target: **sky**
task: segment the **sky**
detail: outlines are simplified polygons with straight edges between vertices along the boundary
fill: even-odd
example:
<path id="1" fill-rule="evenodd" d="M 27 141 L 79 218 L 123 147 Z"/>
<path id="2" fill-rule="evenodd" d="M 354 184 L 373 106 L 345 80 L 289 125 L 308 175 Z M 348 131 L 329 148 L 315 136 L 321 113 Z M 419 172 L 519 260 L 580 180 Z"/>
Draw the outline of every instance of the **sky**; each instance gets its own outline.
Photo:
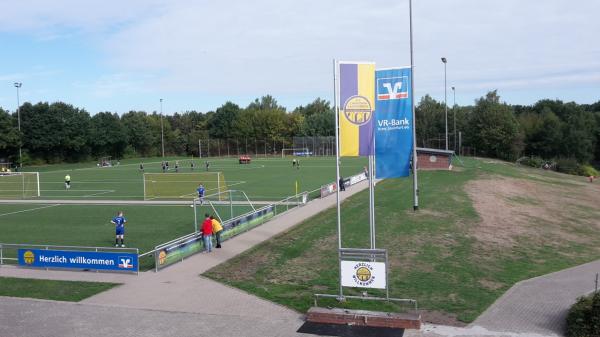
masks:
<path id="1" fill-rule="evenodd" d="M 215 109 L 227 101 L 244 106 L 256 98 L 269 93 L 290 111 L 319 97 L 333 101 L 333 60 L 374 61 L 381 68 L 410 65 L 408 0 L 301 0 L 206 1 L 176 0 L 85 0 L 23 0 L 0 2 L 0 107 L 14 111 L 17 105 L 15 82 L 21 82 L 20 102 L 67 102 L 95 114 L 101 111 L 124 113 L 131 110 L 159 111 L 162 97 L 164 114 L 193 110 L 204 112 Z M 456 88 L 456 104 L 467 105 L 495 88 L 504 101 L 513 104 L 531 104 L 543 98 L 589 103 L 600 101 L 600 19 L 600 1 L 546 0 L 413 0 L 415 87 L 417 99 L 425 94 L 444 101 L 444 66 L 440 58 L 447 57 L 447 104 L 453 104 L 452 85 Z"/>

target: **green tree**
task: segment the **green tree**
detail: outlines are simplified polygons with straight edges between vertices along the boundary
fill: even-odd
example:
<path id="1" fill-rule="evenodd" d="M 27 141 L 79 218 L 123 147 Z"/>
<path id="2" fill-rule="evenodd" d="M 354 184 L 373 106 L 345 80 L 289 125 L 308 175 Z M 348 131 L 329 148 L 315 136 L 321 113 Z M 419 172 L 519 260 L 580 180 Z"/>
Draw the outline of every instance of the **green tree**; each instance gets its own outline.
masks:
<path id="1" fill-rule="evenodd" d="M 596 117 L 589 111 L 583 110 L 582 107 L 574 103 L 567 103 L 564 110 L 567 111 L 567 119 L 564 128 L 564 136 L 562 140 L 562 152 L 563 156 L 573 157 L 577 159 L 579 163 L 586 163 L 594 158 L 594 152 L 596 144 Z"/>
<path id="2" fill-rule="evenodd" d="M 15 161 L 18 155 L 18 150 L 20 143 L 20 134 L 17 127 L 16 122 L 9 112 L 4 110 L 0 107 L 0 161 L 5 160 L 11 160 Z"/>
<path id="3" fill-rule="evenodd" d="M 232 137 L 235 133 L 234 129 L 234 125 L 235 121 L 238 117 L 241 111 L 240 107 L 236 104 L 228 101 L 220 107 L 216 109 L 215 113 L 211 115 L 211 117 L 208 121 L 208 126 L 210 137 L 213 138 L 227 139 Z"/>
<path id="4" fill-rule="evenodd" d="M 445 112 L 443 103 L 438 102 L 429 95 L 424 95 L 415 109 L 416 120 L 417 146 L 430 147 L 445 146 L 443 139 L 440 143 L 440 135 L 445 134 Z"/>
<path id="5" fill-rule="evenodd" d="M 157 135 L 153 133 L 151 120 L 144 111 L 130 111 L 121 117 L 122 124 L 126 131 L 128 138 L 128 143 L 134 150 L 138 154 L 144 156 L 149 156 L 159 154 L 155 146 Z"/>
<path id="6" fill-rule="evenodd" d="M 109 155 L 116 158 L 121 158 L 128 144 L 127 131 L 121 122 L 120 117 L 115 113 L 105 112 L 101 112 L 91 117 L 90 140 L 90 144 L 92 148 L 92 153 L 97 156 L 102 156 Z"/>
<path id="7" fill-rule="evenodd" d="M 501 103 L 496 90 L 488 92 L 486 96 L 477 100 L 473 112 L 470 117 L 467 136 L 470 144 L 476 145 L 478 152 L 483 155 L 493 157 L 510 160 L 515 159 L 522 149 L 523 145 L 522 140 L 522 136 L 519 132 L 518 123 L 510 106 L 505 103 Z"/>

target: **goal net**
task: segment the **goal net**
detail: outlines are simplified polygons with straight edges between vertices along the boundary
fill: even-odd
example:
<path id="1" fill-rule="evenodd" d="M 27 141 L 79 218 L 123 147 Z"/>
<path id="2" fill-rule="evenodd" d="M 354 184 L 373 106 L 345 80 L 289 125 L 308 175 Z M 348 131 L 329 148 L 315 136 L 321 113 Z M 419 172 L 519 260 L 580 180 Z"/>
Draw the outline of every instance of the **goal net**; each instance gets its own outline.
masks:
<path id="1" fill-rule="evenodd" d="M 40 197 L 39 172 L 0 172 L 0 198 L 5 199 L 22 199 Z"/>
<path id="2" fill-rule="evenodd" d="M 206 195 L 226 191 L 227 189 L 224 176 L 222 172 L 197 172 L 193 173 L 146 173 L 143 175 L 144 191 L 144 200 L 163 199 L 193 199 L 197 197 L 197 189 L 200 184 L 204 185 Z"/>
<path id="3" fill-rule="evenodd" d="M 197 224 L 202 222 L 205 214 L 211 215 L 218 219 L 219 221 L 224 222 L 256 210 L 254 203 L 250 200 L 244 191 L 238 190 L 227 190 L 225 191 L 206 195 L 202 201 L 196 198 L 193 202 L 192 206 L 194 207 L 194 217 Z"/>
<path id="4" fill-rule="evenodd" d="M 283 158 L 287 156 L 309 156 L 312 154 L 310 153 L 308 148 L 283 148 L 281 152 Z"/>

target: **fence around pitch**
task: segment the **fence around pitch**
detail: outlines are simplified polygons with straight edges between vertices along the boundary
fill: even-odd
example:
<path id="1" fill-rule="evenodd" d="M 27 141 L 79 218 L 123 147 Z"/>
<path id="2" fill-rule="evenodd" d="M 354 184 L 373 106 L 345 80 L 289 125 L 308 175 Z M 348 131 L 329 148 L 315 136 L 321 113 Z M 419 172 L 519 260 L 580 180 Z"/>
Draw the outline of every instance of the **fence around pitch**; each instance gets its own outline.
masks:
<path id="1" fill-rule="evenodd" d="M 193 151 L 203 157 L 236 157 L 242 155 L 251 155 L 257 157 L 263 157 L 282 156 L 282 149 L 299 148 L 307 149 L 311 156 L 335 156 L 335 147 L 336 149 L 335 137 L 329 136 L 307 136 L 305 137 L 295 137 L 292 139 L 281 139 L 273 140 L 249 138 L 233 138 L 225 139 L 211 138 L 199 139 L 198 144 L 198 148 Z"/>
<path id="2" fill-rule="evenodd" d="M 22 244 L 0 243 L 0 266 L 5 265 L 17 265 L 24 268 L 29 268 L 49 270 L 73 270 L 86 271 L 93 270 L 97 272 L 108 272 L 131 273 L 139 273 L 139 250 L 136 248 L 124 248 L 102 247 L 80 246 L 66 246 L 50 245 L 28 244 Z M 83 267 L 79 268 L 69 267 L 38 267 L 18 264 L 18 251 L 24 249 L 39 251 L 47 251 L 51 252 L 56 251 L 66 252 L 70 254 L 84 253 L 109 253 L 116 254 L 120 253 L 132 255 L 135 255 L 136 259 L 134 264 L 135 268 L 129 269 L 125 268 L 119 269 L 96 269 L 92 267 Z"/>
<path id="3" fill-rule="evenodd" d="M 224 229 L 220 240 L 225 241 L 250 230 L 265 223 L 274 217 L 290 210 L 304 205 L 311 200 L 316 199 L 320 197 L 320 189 L 303 192 L 283 199 L 225 221 L 222 224 Z M 153 250 L 144 253 L 140 255 L 140 259 L 144 258 L 144 264 L 151 257 L 154 261 L 154 267 L 155 271 L 159 270 L 175 263 L 180 262 L 189 257 L 204 250 L 204 246 L 199 232 L 194 232 L 156 246 Z"/>

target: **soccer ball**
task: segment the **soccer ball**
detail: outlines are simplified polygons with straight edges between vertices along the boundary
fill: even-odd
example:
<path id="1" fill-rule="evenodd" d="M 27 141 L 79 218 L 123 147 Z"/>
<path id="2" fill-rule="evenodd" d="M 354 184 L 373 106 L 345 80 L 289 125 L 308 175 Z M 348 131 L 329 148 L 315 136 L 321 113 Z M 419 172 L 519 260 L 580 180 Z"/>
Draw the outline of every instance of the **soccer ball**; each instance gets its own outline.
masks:
<path id="1" fill-rule="evenodd" d="M 192 208 L 195 206 L 192 204 L 189 206 Z"/>

